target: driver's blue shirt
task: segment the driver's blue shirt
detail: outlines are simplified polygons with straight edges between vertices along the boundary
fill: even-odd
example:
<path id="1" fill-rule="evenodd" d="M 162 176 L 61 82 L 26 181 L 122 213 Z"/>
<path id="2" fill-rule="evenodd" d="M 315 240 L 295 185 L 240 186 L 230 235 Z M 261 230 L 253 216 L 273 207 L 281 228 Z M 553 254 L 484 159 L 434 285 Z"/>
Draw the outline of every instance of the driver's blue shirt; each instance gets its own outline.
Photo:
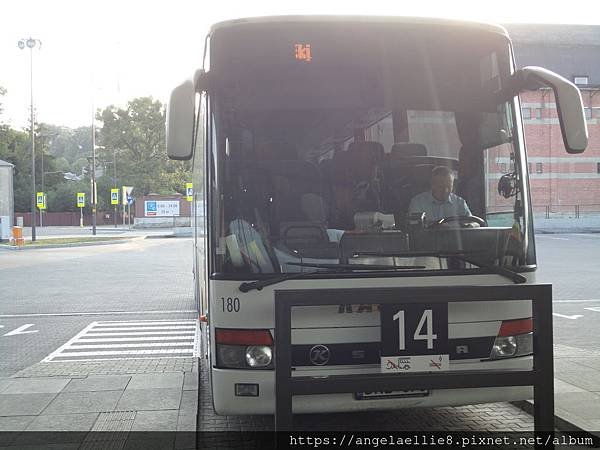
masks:
<path id="1" fill-rule="evenodd" d="M 460 216 L 471 216 L 472 214 L 465 200 L 459 196 L 451 192 L 447 201 L 439 201 L 433 196 L 431 191 L 426 191 L 413 197 L 409 206 L 409 213 L 425 213 L 425 221 L 430 222 L 435 221 L 445 217 Z"/>

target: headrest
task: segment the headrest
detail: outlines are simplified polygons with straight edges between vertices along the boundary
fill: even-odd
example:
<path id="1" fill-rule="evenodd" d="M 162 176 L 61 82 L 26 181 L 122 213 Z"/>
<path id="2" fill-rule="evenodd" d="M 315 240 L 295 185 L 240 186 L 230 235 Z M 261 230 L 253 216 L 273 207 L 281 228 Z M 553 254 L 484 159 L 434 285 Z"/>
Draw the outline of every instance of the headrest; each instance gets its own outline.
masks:
<path id="1" fill-rule="evenodd" d="M 423 144 L 415 143 L 403 142 L 405 143 L 396 143 L 392 146 L 391 151 L 392 155 L 397 157 L 416 156 L 427 156 L 427 149 Z"/>
<path id="2" fill-rule="evenodd" d="M 350 144 L 347 150 L 349 152 L 367 152 L 371 153 L 377 157 L 375 158 L 380 158 L 383 156 L 384 150 L 382 143 L 371 141 L 355 141 Z"/>

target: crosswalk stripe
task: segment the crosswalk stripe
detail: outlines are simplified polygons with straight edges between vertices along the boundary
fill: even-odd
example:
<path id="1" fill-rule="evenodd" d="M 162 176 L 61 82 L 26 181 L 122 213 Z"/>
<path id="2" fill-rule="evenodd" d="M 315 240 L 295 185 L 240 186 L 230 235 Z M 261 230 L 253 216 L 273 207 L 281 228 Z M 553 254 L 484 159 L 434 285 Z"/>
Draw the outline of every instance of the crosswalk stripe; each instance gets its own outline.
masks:
<path id="1" fill-rule="evenodd" d="M 78 344 L 69 346 L 67 350 L 87 349 L 100 348 L 128 348 L 151 347 L 161 347 L 184 346 L 191 347 L 193 350 L 193 342 L 182 342 L 184 343 L 176 342 L 170 342 L 166 343 L 151 343 L 115 344 L 100 344 L 96 345 L 92 344 L 88 345 L 87 344 L 81 345 Z"/>
<path id="2" fill-rule="evenodd" d="M 139 330 L 146 331 L 177 330 L 194 330 L 196 326 L 189 326 L 167 326 L 145 327 L 147 326 L 141 327 L 129 327 L 131 326 L 123 327 L 114 327 L 97 329 L 97 331 L 132 331 Z"/>
<path id="3" fill-rule="evenodd" d="M 160 336 L 140 337 L 118 338 L 100 338 L 84 339 L 80 339 L 77 341 L 81 343 L 104 342 L 119 342 L 142 341 L 163 341 L 180 340 L 184 340 L 192 342 L 194 341 L 194 335 L 188 335 L 182 336 L 174 335 L 172 336 Z"/>
<path id="4" fill-rule="evenodd" d="M 197 355 L 198 322 L 189 320 L 175 321 L 139 321 L 125 320 L 127 321 L 92 322 L 67 342 L 45 358 L 43 362 L 64 361 L 84 361 L 97 360 L 151 358 L 176 358 L 193 357 Z"/>

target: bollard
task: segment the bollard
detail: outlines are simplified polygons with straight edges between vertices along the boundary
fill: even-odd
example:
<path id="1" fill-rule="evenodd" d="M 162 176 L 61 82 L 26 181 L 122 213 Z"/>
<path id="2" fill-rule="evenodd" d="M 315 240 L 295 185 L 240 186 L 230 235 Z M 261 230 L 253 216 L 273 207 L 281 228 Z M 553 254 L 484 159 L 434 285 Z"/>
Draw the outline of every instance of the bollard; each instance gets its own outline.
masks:
<path id="1" fill-rule="evenodd" d="M 19 226 L 13 226 L 12 232 L 13 236 L 13 245 L 15 245 L 18 247 L 24 247 L 23 228 Z"/>

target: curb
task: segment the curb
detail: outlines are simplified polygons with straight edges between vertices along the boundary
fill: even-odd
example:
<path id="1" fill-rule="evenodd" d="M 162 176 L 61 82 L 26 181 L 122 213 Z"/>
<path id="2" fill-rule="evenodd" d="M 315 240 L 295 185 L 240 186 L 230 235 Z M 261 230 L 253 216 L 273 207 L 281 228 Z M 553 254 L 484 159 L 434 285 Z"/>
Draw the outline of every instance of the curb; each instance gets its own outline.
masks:
<path id="1" fill-rule="evenodd" d="M 137 238 L 138 237 L 132 237 L 116 240 L 107 241 L 105 240 L 100 240 L 96 242 L 66 243 L 67 244 L 51 244 L 41 245 L 37 246 L 27 245 L 22 248 L 17 247 L 13 246 L 0 246 L 0 249 L 4 249 L 10 251 L 25 251 L 41 249 L 60 248 L 79 247 L 118 244 L 129 242 Z"/>

